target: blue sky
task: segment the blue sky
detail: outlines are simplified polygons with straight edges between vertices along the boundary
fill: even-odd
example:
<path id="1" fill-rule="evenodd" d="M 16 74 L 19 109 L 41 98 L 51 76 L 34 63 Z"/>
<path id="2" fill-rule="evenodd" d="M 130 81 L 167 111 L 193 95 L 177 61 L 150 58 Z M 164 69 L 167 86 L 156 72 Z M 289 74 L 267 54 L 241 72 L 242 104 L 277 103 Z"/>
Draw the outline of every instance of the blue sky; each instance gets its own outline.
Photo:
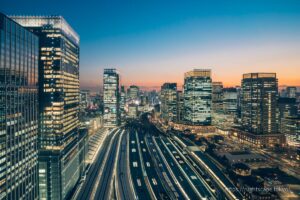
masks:
<path id="1" fill-rule="evenodd" d="M 213 72 L 213 80 L 222 81 L 228 86 L 240 84 L 242 73 L 262 71 L 268 71 L 277 72 L 280 84 L 300 85 L 300 79 L 296 72 L 300 73 L 300 1 L 295 0 L 249 1 L 214 0 L 206 1 L 162 1 L 150 1 L 142 0 L 130 1 L 126 0 L 120 1 L 112 0 L 86 1 L 30 0 L 25 1 L 17 0 L 0 0 L 0 11 L 6 14 L 42 15 L 61 14 L 79 34 L 81 39 L 81 61 L 80 65 L 81 83 L 82 88 L 100 88 L 103 68 L 108 67 L 115 67 L 120 71 L 124 85 L 136 84 L 148 87 L 156 87 L 167 81 L 178 82 L 179 86 L 183 81 L 183 73 L 194 68 L 211 68 Z"/>

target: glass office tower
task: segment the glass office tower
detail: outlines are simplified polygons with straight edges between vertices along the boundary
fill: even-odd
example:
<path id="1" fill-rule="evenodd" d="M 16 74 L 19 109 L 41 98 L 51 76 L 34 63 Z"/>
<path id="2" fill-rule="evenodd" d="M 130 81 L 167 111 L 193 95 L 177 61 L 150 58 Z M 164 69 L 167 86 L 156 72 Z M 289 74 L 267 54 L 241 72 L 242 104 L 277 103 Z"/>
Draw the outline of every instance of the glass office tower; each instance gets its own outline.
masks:
<path id="1" fill-rule="evenodd" d="M 184 119 L 188 124 L 195 125 L 210 125 L 211 123 L 212 91 L 211 70 L 207 69 L 195 69 L 185 73 L 184 84 Z"/>
<path id="2" fill-rule="evenodd" d="M 83 149 L 81 144 L 84 140 L 84 134 L 79 134 L 79 121 L 78 117 L 79 111 L 79 36 L 61 16 L 12 16 L 13 19 L 33 32 L 39 37 L 39 48 L 40 52 L 39 63 L 39 107 L 40 111 L 39 138 L 39 189 L 40 199 L 57 200 L 62 199 L 66 199 L 79 179 L 82 172 L 82 166 L 84 163 Z"/>
<path id="3" fill-rule="evenodd" d="M 167 121 L 177 121 L 177 84 L 175 83 L 164 83 L 161 87 L 161 114 L 163 119 Z"/>
<path id="4" fill-rule="evenodd" d="M 242 125 L 245 130 L 251 133 L 258 134 L 269 134 L 278 132 L 277 117 L 277 111 L 278 89 L 278 81 L 276 77 L 276 73 L 251 73 L 243 75 L 242 86 L 242 92 L 241 113 Z"/>
<path id="5" fill-rule="evenodd" d="M 104 69 L 103 80 L 103 92 L 104 112 L 104 127 L 115 127 L 119 125 L 120 123 L 120 104 L 119 83 L 119 75 L 116 70 L 117 69 Z"/>
<path id="6" fill-rule="evenodd" d="M 38 79 L 38 37 L 4 15 L 0 13 L 0 199 L 38 199 L 38 179 L 37 146 L 38 124 L 38 87 L 37 83 Z"/>

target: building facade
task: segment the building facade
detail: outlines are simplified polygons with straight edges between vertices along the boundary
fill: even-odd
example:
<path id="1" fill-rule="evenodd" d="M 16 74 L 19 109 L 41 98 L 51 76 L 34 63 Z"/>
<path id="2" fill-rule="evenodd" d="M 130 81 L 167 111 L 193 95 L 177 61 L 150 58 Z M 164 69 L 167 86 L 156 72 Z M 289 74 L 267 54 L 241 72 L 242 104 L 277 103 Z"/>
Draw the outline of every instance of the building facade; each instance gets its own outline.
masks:
<path id="1" fill-rule="evenodd" d="M 298 116 L 294 116 L 292 117 L 287 117 L 283 119 L 282 120 L 282 133 L 285 135 L 287 143 L 290 146 L 300 147 L 300 117 Z"/>
<path id="2" fill-rule="evenodd" d="M 184 121 L 189 124 L 194 125 L 210 125 L 212 117 L 211 118 L 212 96 L 212 89 L 211 70 L 205 69 L 195 69 L 192 71 L 186 72 L 184 80 Z"/>
<path id="3" fill-rule="evenodd" d="M 177 119 L 177 84 L 175 83 L 164 83 L 162 87 L 161 88 L 161 114 L 163 119 L 167 121 L 176 121 Z"/>
<path id="4" fill-rule="evenodd" d="M 288 117 L 293 117 L 297 116 L 297 103 L 295 98 L 283 97 L 279 97 L 278 100 L 278 121 L 280 132 L 283 132 L 283 123 L 284 119 Z"/>
<path id="5" fill-rule="evenodd" d="M 254 134 L 267 134 L 278 133 L 277 109 L 278 91 L 278 81 L 275 73 L 250 73 L 243 75 L 242 86 L 242 93 L 241 112 L 242 126 L 244 130 Z"/>
<path id="6" fill-rule="evenodd" d="M 125 119 L 125 113 L 126 97 L 125 88 L 122 84 L 120 94 L 120 113 L 121 121 L 122 123 Z"/>
<path id="7" fill-rule="evenodd" d="M 290 98 L 296 98 L 297 88 L 293 86 L 290 86 L 286 88 L 287 97 Z"/>
<path id="8" fill-rule="evenodd" d="M 184 95 L 182 91 L 177 91 L 177 120 L 178 122 L 182 122 L 184 119 Z"/>
<path id="9" fill-rule="evenodd" d="M 128 100 L 134 101 L 138 101 L 139 99 L 139 87 L 134 85 L 133 85 L 129 86 L 129 87 L 127 91 L 127 94 Z"/>
<path id="10" fill-rule="evenodd" d="M 33 34 L 29 31 L 1 13 L 0 14 L 0 139 L 0 199 L 38 199 L 38 154 L 37 147 L 38 125 L 38 58 L 39 52 L 38 37 Z"/>
<path id="11" fill-rule="evenodd" d="M 138 105 L 131 103 L 133 104 L 129 104 L 128 107 L 128 118 L 133 119 L 137 118 L 138 114 Z"/>
<path id="12" fill-rule="evenodd" d="M 238 96 L 237 89 L 235 88 L 224 88 L 223 91 L 223 111 L 225 115 L 231 115 L 235 116 L 237 115 L 238 103 Z"/>
<path id="13" fill-rule="evenodd" d="M 80 96 L 79 91 L 79 36 L 65 20 L 62 16 L 13 16 L 12 18 L 16 21 L 39 37 L 39 141 L 39 189 L 40 199 L 56 200 L 68 198 L 82 174 L 80 170 L 84 164 L 84 157 L 80 156 L 83 149 L 81 143 L 84 139 L 84 134 L 79 134 L 79 100 Z"/>
<path id="14" fill-rule="evenodd" d="M 117 69 L 104 69 L 103 80 L 103 93 L 104 113 L 104 127 L 115 127 L 119 125 L 120 123 L 120 104 L 119 83 L 119 75 L 116 70 Z"/>
<path id="15" fill-rule="evenodd" d="M 83 112 L 89 107 L 91 100 L 90 95 L 90 91 L 88 90 L 80 90 L 80 111 Z"/>
<path id="16" fill-rule="evenodd" d="M 221 82 L 212 82 L 212 113 L 222 113 L 223 111 L 223 83 Z"/>

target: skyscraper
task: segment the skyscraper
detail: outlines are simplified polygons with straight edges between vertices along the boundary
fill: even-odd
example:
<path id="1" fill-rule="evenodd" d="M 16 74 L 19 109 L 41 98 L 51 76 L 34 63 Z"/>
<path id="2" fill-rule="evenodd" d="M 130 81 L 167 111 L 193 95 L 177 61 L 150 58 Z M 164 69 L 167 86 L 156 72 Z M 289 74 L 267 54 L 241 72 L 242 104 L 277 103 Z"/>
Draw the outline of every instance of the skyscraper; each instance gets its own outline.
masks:
<path id="1" fill-rule="evenodd" d="M 251 73 L 243 75 L 242 86 L 242 96 L 241 111 L 242 125 L 245 130 L 255 134 L 269 134 L 278 132 L 277 117 L 277 110 L 278 88 L 278 81 L 275 73 Z"/>
<path id="2" fill-rule="evenodd" d="M 0 167 L 1 171 L 0 176 L 0 199 L 38 199 L 38 180 L 37 147 L 38 123 L 38 89 L 37 85 L 38 77 L 38 37 L 1 13 L 0 14 L 0 139 Z"/>
<path id="3" fill-rule="evenodd" d="M 195 69 L 185 73 L 184 84 L 184 119 L 188 124 L 197 125 L 211 125 L 211 117 L 212 95 L 212 89 L 211 70 L 207 69 Z"/>
<path id="4" fill-rule="evenodd" d="M 104 69 L 103 80 L 103 92 L 104 112 L 104 126 L 107 127 L 115 127 L 119 125 L 120 121 L 120 104 L 119 83 L 119 75 L 116 70 L 117 69 Z"/>
<path id="5" fill-rule="evenodd" d="M 221 82 L 212 82 L 212 113 L 222 113 L 223 111 L 223 83 Z"/>
<path id="6" fill-rule="evenodd" d="M 39 189 L 40 199 L 53 199 L 57 200 L 67 198 L 76 184 L 83 172 L 84 160 L 82 145 L 81 144 L 84 140 L 85 134 L 79 134 L 79 121 L 78 117 L 79 113 L 79 36 L 61 16 L 14 16 L 13 19 L 30 30 L 39 37 L 39 49 L 40 53 L 39 60 L 39 118 Z"/>
<path id="7" fill-rule="evenodd" d="M 176 121 L 177 119 L 177 84 L 175 83 L 164 83 L 161 87 L 161 114 L 163 119 L 167 121 Z"/>

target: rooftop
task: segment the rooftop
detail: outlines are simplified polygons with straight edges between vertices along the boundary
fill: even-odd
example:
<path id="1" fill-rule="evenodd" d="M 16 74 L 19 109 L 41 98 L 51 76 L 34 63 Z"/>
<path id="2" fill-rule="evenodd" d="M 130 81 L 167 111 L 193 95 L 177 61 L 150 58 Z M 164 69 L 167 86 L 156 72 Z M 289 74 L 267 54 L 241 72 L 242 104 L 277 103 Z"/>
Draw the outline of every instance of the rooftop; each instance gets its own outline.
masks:
<path id="1" fill-rule="evenodd" d="M 211 77 L 211 70 L 209 69 L 193 69 L 192 71 L 186 72 L 184 77 L 186 78 L 187 77 Z"/>
<path id="2" fill-rule="evenodd" d="M 18 16 L 8 16 L 12 19 L 21 25 L 25 27 L 42 27 L 46 25 L 50 25 L 54 27 L 52 28 L 57 28 L 62 30 L 65 34 L 72 38 L 76 44 L 79 44 L 80 39 L 79 36 L 66 21 L 63 17 L 59 15 L 41 16 L 24 16 L 20 15 Z"/>
<path id="3" fill-rule="evenodd" d="M 260 73 L 251 73 L 243 74 L 243 79 L 256 78 L 276 78 L 276 73 L 269 73 L 262 72 Z"/>

